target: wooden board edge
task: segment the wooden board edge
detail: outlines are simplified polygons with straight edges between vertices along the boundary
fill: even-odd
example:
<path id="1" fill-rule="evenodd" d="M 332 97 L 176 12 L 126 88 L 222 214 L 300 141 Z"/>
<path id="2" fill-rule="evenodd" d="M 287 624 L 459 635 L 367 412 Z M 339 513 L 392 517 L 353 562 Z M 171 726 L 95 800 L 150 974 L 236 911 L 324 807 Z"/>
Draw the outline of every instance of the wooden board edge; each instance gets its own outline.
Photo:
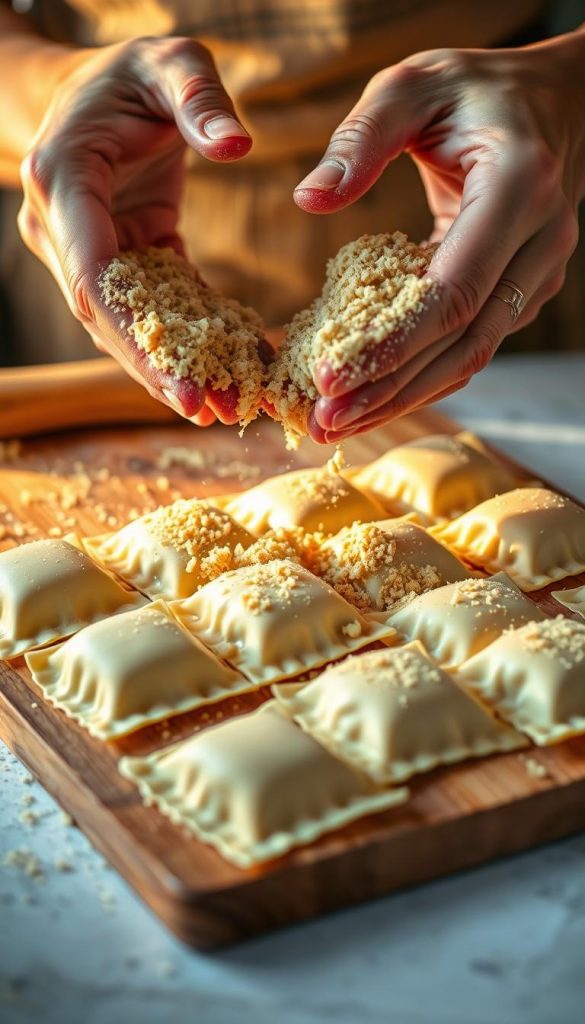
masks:
<path id="1" fill-rule="evenodd" d="M 585 827 L 585 777 L 489 808 L 434 824 L 426 824 L 420 842 L 412 844 L 412 829 L 365 839 L 352 839 L 343 849 L 344 835 L 339 831 L 339 849 L 316 857 L 310 847 L 306 858 L 299 849 L 295 857 L 265 873 L 242 873 L 241 882 L 200 891 L 185 887 L 137 838 L 71 767 L 62 752 L 55 751 L 5 692 L 0 691 L 0 738 L 75 820 L 94 846 L 109 861 L 171 932 L 188 945 L 201 950 L 214 950 L 266 932 L 462 870 L 575 833 Z M 27 729 L 27 749 L 18 742 L 18 731 Z M 50 758 L 51 772 L 44 770 Z"/>

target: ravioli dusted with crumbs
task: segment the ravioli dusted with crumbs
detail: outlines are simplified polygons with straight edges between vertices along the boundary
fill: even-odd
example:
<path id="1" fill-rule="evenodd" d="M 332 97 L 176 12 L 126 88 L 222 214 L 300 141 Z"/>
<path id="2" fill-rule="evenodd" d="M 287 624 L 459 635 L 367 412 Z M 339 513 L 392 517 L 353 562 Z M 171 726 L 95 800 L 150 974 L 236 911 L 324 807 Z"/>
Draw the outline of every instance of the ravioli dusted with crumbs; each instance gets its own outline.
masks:
<path id="1" fill-rule="evenodd" d="M 350 657 L 328 669 L 307 685 L 282 684 L 272 687 L 276 698 L 303 728 L 335 755 L 381 784 L 400 782 L 417 773 L 428 771 L 440 764 L 447 764 L 525 746 L 527 741 L 514 730 L 501 723 L 465 692 L 427 656 L 421 645 L 414 643 L 404 647 L 370 652 Z"/>
<path id="2" fill-rule="evenodd" d="M 144 800 L 154 804 L 176 824 L 183 825 L 203 841 L 214 846 L 227 860 L 244 869 L 281 855 L 297 845 L 306 844 L 361 817 L 389 810 L 407 800 L 407 789 L 381 790 L 365 777 L 353 771 L 296 726 L 273 701 L 254 712 L 204 730 L 193 737 L 143 758 L 123 758 L 119 766 L 121 773 L 136 784 Z"/>
<path id="3" fill-rule="evenodd" d="M 419 438 L 391 449 L 375 461 L 357 471 L 352 479 L 358 486 L 391 508 L 399 507 L 403 512 L 417 512 L 425 522 L 453 518 L 492 496 L 513 489 L 517 483 L 509 471 L 486 452 L 478 438 L 466 432 L 455 435 L 435 435 Z"/>
<path id="4" fill-rule="evenodd" d="M 171 610 L 190 632 L 255 683 L 262 684 L 297 675 L 318 667 L 385 636 L 392 632 L 387 626 L 367 621 L 348 603 L 323 581 L 301 566 L 288 560 L 275 560 L 264 565 L 252 566 L 227 573 L 207 585 L 188 600 L 171 603 Z"/>
<path id="5" fill-rule="evenodd" d="M 470 576 L 469 570 L 446 548 L 429 535 L 424 529 L 404 518 L 384 520 L 374 523 L 358 523 L 344 528 L 332 537 L 324 540 L 317 546 L 312 559 L 312 569 L 347 600 L 364 613 L 389 611 L 398 604 L 451 581 L 465 579 Z"/>
<path id="6" fill-rule="evenodd" d="M 222 549 L 232 554 L 236 548 L 244 549 L 254 541 L 254 537 L 224 511 L 211 506 L 208 502 L 195 499 L 181 499 L 168 506 L 163 506 L 128 524 L 116 532 L 84 540 L 84 545 L 91 555 L 122 578 L 152 598 L 178 599 L 190 596 L 201 586 L 216 576 L 221 567 L 217 565 L 217 550 Z"/>
<path id="7" fill-rule="evenodd" d="M 34 541 L 0 553 L 0 658 L 8 660 L 74 633 L 86 625 L 119 612 L 145 604 L 145 598 L 134 591 L 123 587 L 108 573 L 103 571 L 80 547 L 76 539 L 72 542 L 65 539 L 47 539 Z"/>
<path id="8" fill-rule="evenodd" d="M 297 470 L 270 478 L 253 488 L 237 496 L 227 504 L 226 511 L 252 533 L 258 536 L 270 528 L 275 529 L 282 527 L 301 527 L 308 531 L 319 531 L 330 534 L 358 520 L 366 522 L 384 518 L 388 515 L 377 499 L 368 497 L 353 485 L 336 467 L 334 462 L 330 460 L 323 468 Z"/>
<path id="9" fill-rule="evenodd" d="M 506 630 L 519 627 L 531 621 L 545 619 L 544 613 L 503 573 L 486 579 L 471 579 L 449 584 L 420 595 L 390 616 L 388 621 L 406 641 L 419 640 L 436 661 L 446 667 L 456 666 L 480 651 L 499 637 Z"/>
<path id="10" fill-rule="evenodd" d="M 492 573 L 505 571 L 525 593 L 539 589 L 550 583 L 585 571 L 585 510 L 566 497 L 545 488 L 527 488 L 517 489 L 484 502 L 464 515 L 448 524 L 431 528 L 430 532 L 458 555 Z"/>
<path id="11" fill-rule="evenodd" d="M 483 651 L 462 665 L 457 676 L 461 684 L 475 693 L 515 728 L 525 733 L 538 745 L 547 745 L 585 732 L 585 624 L 561 616 L 532 623 L 504 634 Z"/>
<path id="12" fill-rule="evenodd" d="M 251 689 L 251 684 L 239 673 L 221 661 L 187 632 L 172 616 L 164 602 L 158 601 L 137 610 L 121 614 L 87 627 L 62 644 L 27 655 L 27 663 L 35 682 L 49 701 L 100 739 L 114 739 L 161 720 Z"/>

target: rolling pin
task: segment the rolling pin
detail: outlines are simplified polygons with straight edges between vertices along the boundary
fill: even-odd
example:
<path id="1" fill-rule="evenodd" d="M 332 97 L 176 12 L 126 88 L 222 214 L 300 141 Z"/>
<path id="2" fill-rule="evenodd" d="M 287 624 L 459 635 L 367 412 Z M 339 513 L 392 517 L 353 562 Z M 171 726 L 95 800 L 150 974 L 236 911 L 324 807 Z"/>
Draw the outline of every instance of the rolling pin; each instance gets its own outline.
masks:
<path id="1" fill-rule="evenodd" d="M 130 378 L 114 359 L 104 357 L 94 359 L 64 363 L 0 369 L 0 438 L 12 438 L 76 427 L 126 423 L 150 423 L 179 421 L 179 417 L 169 408 L 151 397 L 146 390 Z"/>

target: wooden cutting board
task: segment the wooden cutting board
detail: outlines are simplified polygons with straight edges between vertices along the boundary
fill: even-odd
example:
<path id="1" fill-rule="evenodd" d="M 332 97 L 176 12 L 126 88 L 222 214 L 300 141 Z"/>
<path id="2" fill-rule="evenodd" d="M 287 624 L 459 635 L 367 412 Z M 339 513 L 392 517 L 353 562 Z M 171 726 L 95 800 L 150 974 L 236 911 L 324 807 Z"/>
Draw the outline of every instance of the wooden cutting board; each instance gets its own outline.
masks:
<path id="1" fill-rule="evenodd" d="M 117 743 L 102 744 L 43 701 L 35 688 L 22 660 L 0 664 L 0 737 L 68 811 L 90 839 L 174 933 L 195 947 L 209 948 L 457 870 L 575 832 L 585 827 L 585 736 L 548 749 L 519 753 L 502 755 L 441 770 L 411 781 L 412 798 L 405 807 L 366 819 L 258 869 L 241 871 L 166 819 L 157 810 L 143 806 L 134 787 L 117 773 L 116 763 L 122 753 L 142 753 L 260 703 L 266 693 L 244 697 L 158 725 Z M 235 430 L 217 427 L 205 431 L 186 425 L 79 431 L 26 441 L 20 454 L 8 447 L 8 462 L 0 462 L 0 521 L 6 532 L 0 546 L 73 528 L 86 535 L 122 524 L 132 508 L 141 512 L 181 495 L 203 496 L 241 489 L 241 460 L 247 461 L 246 485 L 294 466 L 323 463 L 329 452 L 308 443 L 292 458 L 284 450 L 279 428 L 264 420 L 239 439 Z M 353 464 L 375 458 L 393 444 L 427 433 L 456 431 L 457 425 L 435 412 L 426 410 L 344 445 L 346 457 Z M 561 610 L 546 590 L 532 596 L 551 615 Z M 179 454 L 171 449 L 198 451 L 186 468 Z M 544 767 L 542 776 L 534 772 L 534 762 Z M 57 504 L 56 495 L 63 495 L 65 510 Z M 585 582 L 585 575 L 569 582 Z"/>

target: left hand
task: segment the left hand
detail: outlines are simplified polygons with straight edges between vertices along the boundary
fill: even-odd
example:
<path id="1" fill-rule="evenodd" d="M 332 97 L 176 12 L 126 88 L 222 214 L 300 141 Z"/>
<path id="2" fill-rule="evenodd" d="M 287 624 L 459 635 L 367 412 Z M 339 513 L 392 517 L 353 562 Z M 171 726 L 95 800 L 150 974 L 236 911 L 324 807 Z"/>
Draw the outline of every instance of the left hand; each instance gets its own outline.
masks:
<path id="1" fill-rule="evenodd" d="M 416 161 L 436 223 L 432 240 L 441 242 L 428 271 L 437 283 L 438 299 L 430 298 L 413 329 L 376 347 L 376 373 L 363 373 L 356 386 L 355 371 L 335 373 L 326 362 L 317 367 L 316 384 L 321 395 L 310 417 L 309 430 L 315 441 L 332 442 L 373 427 L 457 391 L 488 363 L 506 335 L 534 320 L 543 304 L 562 288 L 567 262 L 578 241 L 577 206 L 585 190 L 585 32 L 581 30 L 536 46 L 509 50 L 440 50 L 419 54 L 374 76 L 346 120 L 335 131 L 323 160 L 294 191 L 300 208 L 313 213 L 332 213 L 354 202 L 370 189 L 390 161 L 406 150 Z M 513 281 L 527 299 L 521 315 L 513 322 L 510 307 L 492 294 L 501 278 Z"/>

